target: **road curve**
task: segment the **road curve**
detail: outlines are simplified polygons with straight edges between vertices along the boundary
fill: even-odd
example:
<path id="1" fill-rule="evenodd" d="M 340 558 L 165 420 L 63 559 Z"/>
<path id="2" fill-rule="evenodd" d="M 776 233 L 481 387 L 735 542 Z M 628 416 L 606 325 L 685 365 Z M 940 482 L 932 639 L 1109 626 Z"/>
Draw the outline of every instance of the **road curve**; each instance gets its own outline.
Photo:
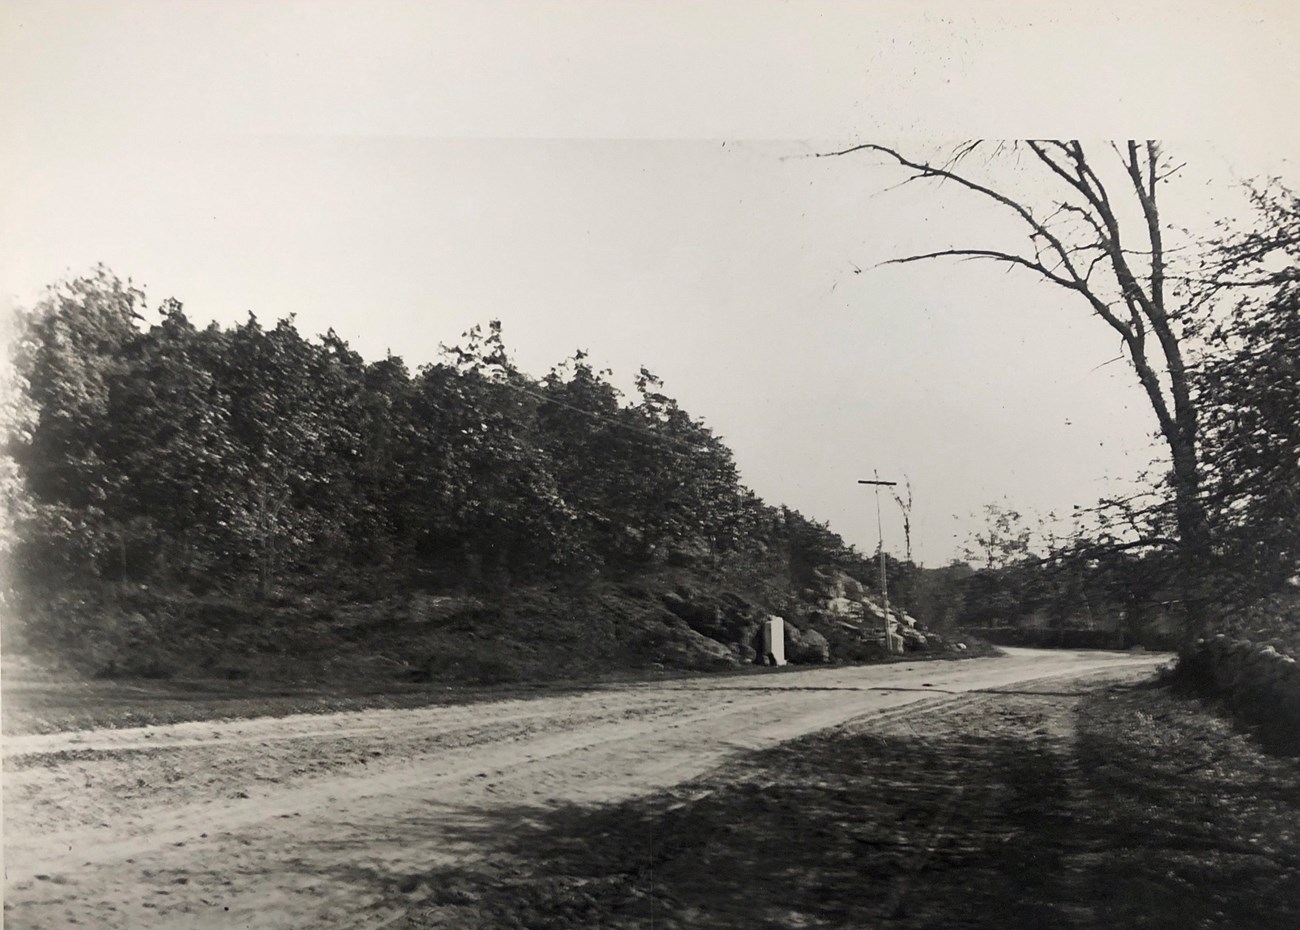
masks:
<path id="1" fill-rule="evenodd" d="M 491 853 L 485 825 L 559 804 L 608 802 L 682 783 L 743 753 L 866 715 L 914 714 L 915 729 L 924 733 L 924 709 L 984 690 L 1013 688 L 1018 682 L 1095 673 L 1138 674 L 1168 660 L 1166 656 L 1010 649 L 1003 658 L 808 670 L 610 686 L 576 694 L 409 710 L 382 710 L 11 737 L 4 741 L 4 819 L 5 925 L 9 927 L 380 927 L 401 916 L 401 908 L 375 893 L 375 876 L 412 874 Z"/>

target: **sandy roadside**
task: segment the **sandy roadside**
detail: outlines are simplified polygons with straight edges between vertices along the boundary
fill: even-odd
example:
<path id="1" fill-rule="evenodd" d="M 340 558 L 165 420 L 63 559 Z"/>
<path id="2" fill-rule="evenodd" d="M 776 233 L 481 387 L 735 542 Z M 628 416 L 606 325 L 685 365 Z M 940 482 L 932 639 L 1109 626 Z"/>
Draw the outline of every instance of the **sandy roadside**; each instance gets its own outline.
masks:
<path id="1" fill-rule="evenodd" d="M 209 927 L 379 926 L 401 915 L 401 907 L 361 891 L 374 873 L 410 873 L 491 853 L 495 837 L 482 831 L 566 803 L 603 804 L 678 783 L 753 750 L 855 718 L 959 700 L 965 693 L 1036 679 L 1108 670 L 1143 672 L 1164 661 L 1164 657 L 1013 650 L 1006 658 L 812 671 L 743 678 L 702 679 L 619 687 L 579 694 L 451 707 L 291 717 L 14 737 L 5 741 L 6 927 Z"/>

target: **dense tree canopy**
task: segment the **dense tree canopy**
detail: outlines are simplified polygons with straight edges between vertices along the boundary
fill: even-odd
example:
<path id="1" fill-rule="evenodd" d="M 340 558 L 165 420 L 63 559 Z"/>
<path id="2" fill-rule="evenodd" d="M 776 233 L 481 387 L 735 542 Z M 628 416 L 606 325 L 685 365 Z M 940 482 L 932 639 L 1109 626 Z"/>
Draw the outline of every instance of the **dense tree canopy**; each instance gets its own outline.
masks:
<path id="1" fill-rule="evenodd" d="M 497 323 L 470 331 L 459 346 L 444 348 L 443 360 L 412 373 L 398 357 L 366 362 L 332 332 L 313 340 L 300 334 L 291 318 L 266 327 L 254 316 L 233 327 L 195 327 L 175 299 L 149 310 L 142 292 L 102 269 L 54 288 L 23 317 L 15 367 L 31 413 L 26 429 L 9 431 L 7 452 L 17 464 L 28 506 L 19 517 L 15 567 L 29 589 L 126 582 L 199 587 L 233 586 L 266 596 L 298 577 L 349 585 L 367 577 L 420 578 L 434 585 L 496 585 L 533 579 L 618 575 L 684 550 L 707 561 L 730 553 L 779 551 L 800 564 L 845 563 L 866 574 L 865 563 L 830 530 L 795 513 L 767 506 L 741 484 L 729 448 L 664 392 L 661 380 L 643 368 L 629 400 L 579 352 L 538 380 L 513 366 Z"/>
<path id="2" fill-rule="evenodd" d="M 1219 241 L 1210 263 L 1212 293 L 1227 307 L 1207 316 L 1201 330 L 1203 349 L 1193 377 L 1203 409 L 1203 436 L 1207 474 L 1207 505 L 1216 534 L 1217 573 L 1224 583 L 1246 595 L 1271 591 L 1300 575 L 1300 197 L 1281 188 L 1262 188 L 1253 193 L 1261 216 L 1257 226 Z"/>

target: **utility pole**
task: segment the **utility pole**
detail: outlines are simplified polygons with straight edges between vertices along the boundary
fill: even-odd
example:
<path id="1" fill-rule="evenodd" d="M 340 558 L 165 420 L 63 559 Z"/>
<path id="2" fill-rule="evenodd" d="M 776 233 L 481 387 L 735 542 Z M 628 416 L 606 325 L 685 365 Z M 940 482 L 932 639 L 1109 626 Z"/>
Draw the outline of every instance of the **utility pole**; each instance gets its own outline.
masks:
<path id="1" fill-rule="evenodd" d="M 884 612 L 884 628 L 886 653 L 890 652 L 890 626 L 889 622 L 890 610 L 887 587 L 887 581 L 885 561 L 883 546 L 883 527 L 881 517 L 879 490 L 880 486 L 896 486 L 898 482 L 879 480 L 878 471 L 873 470 L 874 480 L 859 480 L 858 484 L 875 486 L 875 498 L 878 528 L 878 557 L 880 581 Z"/>

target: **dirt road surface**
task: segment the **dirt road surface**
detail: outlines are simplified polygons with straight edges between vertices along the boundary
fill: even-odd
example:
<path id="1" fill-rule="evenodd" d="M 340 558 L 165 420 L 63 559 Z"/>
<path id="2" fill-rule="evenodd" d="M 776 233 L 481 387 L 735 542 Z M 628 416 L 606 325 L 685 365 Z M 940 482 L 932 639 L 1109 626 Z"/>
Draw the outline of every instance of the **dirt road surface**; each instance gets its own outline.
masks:
<path id="1" fill-rule="evenodd" d="M 383 927 L 401 918 L 405 909 L 376 877 L 409 875 L 493 855 L 494 838 L 484 824 L 500 824 L 502 811 L 517 811 L 522 823 L 560 804 L 613 802 L 680 783 L 749 752 L 856 718 L 888 720 L 904 713 L 922 735 L 926 710 L 1030 681 L 1103 672 L 1130 679 L 1168 661 L 1166 656 L 1008 649 L 1006 657 L 851 668 L 772 671 L 766 674 L 615 686 L 562 696 L 407 710 L 386 710 L 17 736 L 4 742 L 4 912 L 6 927 L 202 928 Z"/>

